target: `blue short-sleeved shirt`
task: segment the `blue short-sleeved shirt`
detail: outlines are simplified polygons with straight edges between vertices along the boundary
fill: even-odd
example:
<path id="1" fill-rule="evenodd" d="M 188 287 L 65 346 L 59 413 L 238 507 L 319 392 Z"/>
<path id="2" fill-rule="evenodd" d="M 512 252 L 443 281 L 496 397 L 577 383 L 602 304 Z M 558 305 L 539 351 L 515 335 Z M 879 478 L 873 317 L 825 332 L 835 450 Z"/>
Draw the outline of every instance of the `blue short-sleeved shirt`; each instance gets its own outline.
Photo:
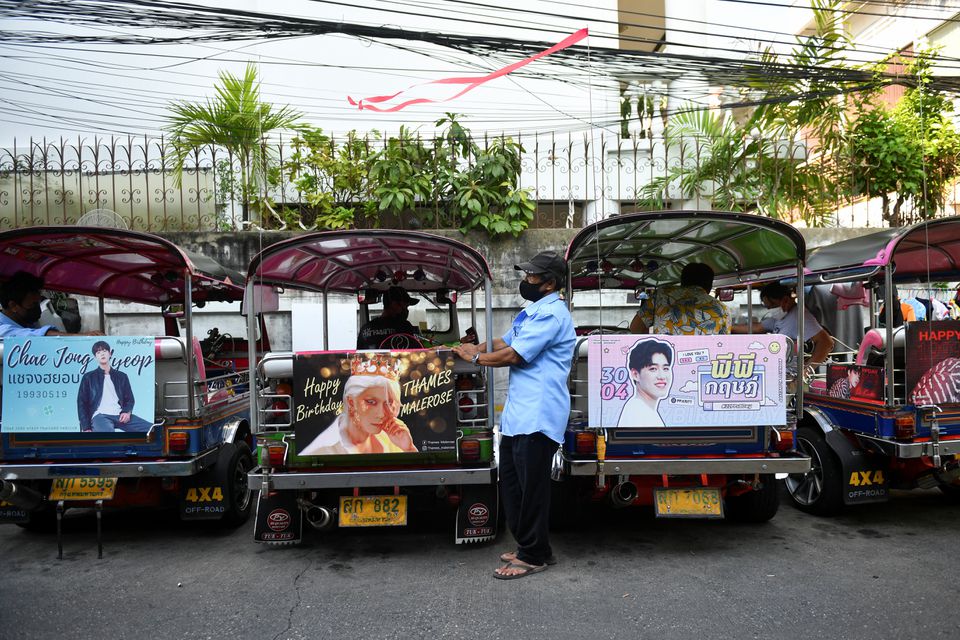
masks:
<path id="1" fill-rule="evenodd" d="M 4 337 L 25 336 L 41 336 L 46 335 L 47 331 L 56 328 L 52 325 L 47 325 L 37 328 L 27 328 L 23 327 L 4 314 L 0 312 L 0 338 Z"/>
<path id="2" fill-rule="evenodd" d="M 509 436 L 522 435 L 540 432 L 562 444 L 570 410 L 570 396 L 567 384 L 576 340 L 572 319 L 566 305 L 555 292 L 529 305 L 517 315 L 511 327 L 502 338 L 523 358 L 525 365 L 510 365 L 507 399 L 501 416 L 500 433 Z"/>

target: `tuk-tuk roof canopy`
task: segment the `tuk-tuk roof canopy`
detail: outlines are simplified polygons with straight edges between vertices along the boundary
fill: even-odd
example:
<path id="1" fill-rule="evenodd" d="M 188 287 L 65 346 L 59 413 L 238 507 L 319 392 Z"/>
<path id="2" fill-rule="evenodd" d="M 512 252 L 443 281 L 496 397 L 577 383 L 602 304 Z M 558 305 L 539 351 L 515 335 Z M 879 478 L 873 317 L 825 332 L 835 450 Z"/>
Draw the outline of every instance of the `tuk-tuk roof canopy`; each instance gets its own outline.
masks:
<path id="1" fill-rule="evenodd" d="M 839 272 L 850 271 L 858 273 L 869 273 L 891 264 L 895 265 L 894 278 L 900 280 L 925 279 L 928 274 L 932 277 L 960 277 L 960 216 L 925 221 L 908 227 L 884 230 L 831 244 L 811 251 L 806 263 L 808 270 L 813 273 L 830 274 L 829 278 L 839 277 Z"/>
<path id="2" fill-rule="evenodd" d="M 211 258 L 185 251 L 164 238 L 141 232 L 99 227 L 58 226 L 23 228 L 0 233 L 0 278 L 5 279 L 19 271 L 25 271 L 44 278 L 45 288 L 70 293 L 156 305 L 184 303 L 185 275 L 192 276 L 192 299 L 194 303 L 212 301 L 240 301 L 243 295 L 243 274 L 224 268 Z"/>
<path id="3" fill-rule="evenodd" d="M 678 283 L 684 265 L 702 261 L 715 271 L 715 286 L 732 286 L 763 278 L 795 276 L 805 252 L 805 242 L 799 231 L 787 223 L 758 215 L 701 211 L 673 211 L 632 213 L 609 218 L 587 226 L 573 238 L 566 253 L 574 289 L 634 289 L 638 287 Z"/>
<path id="4" fill-rule="evenodd" d="M 449 289 L 461 292 L 475 290 L 491 277 L 486 261 L 480 252 L 457 240 L 423 232 L 378 229 L 374 230 L 349 230 L 318 232 L 275 243 L 257 254 L 250 263 L 248 275 L 256 284 L 276 285 L 320 291 L 355 293 L 362 289 L 384 290 L 393 285 L 399 285 L 410 292 Z"/>

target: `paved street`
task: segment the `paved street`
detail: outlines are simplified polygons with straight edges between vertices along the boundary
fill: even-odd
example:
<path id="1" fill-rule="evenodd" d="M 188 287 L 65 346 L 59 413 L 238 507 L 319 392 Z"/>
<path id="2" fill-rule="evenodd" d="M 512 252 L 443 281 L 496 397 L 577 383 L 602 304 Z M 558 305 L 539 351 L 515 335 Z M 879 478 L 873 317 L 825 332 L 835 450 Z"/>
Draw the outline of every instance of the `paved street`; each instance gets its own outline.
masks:
<path id="1" fill-rule="evenodd" d="M 590 528 L 555 533 L 555 550 L 561 562 L 547 572 L 517 581 L 497 581 L 490 576 L 499 552 L 510 548 L 507 533 L 494 545 L 458 548 L 452 544 L 453 520 L 421 521 L 404 530 L 371 530 L 312 535 L 303 547 L 267 548 L 251 543 L 252 524 L 226 534 L 150 515 L 111 515 L 106 523 L 104 560 L 97 560 L 93 517 L 83 516 L 69 521 L 64 561 L 56 561 L 56 537 L 29 534 L 12 525 L 0 528 L 4 562 L 0 586 L 0 638 L 150 638 L 678 638 L 956 638 L 960 629 L 960 609 L 955 602 L 959 563 L 954 546 L 960 526 L 960 507 L 947 503 L 937 491 L 895 493 L 892 503 L 863 507 L 835 519 L 814 519 L 785 504 L 771 524 L 752 526 L 693 520 L 655 520 L 649 510 L 594 511 Z"/>

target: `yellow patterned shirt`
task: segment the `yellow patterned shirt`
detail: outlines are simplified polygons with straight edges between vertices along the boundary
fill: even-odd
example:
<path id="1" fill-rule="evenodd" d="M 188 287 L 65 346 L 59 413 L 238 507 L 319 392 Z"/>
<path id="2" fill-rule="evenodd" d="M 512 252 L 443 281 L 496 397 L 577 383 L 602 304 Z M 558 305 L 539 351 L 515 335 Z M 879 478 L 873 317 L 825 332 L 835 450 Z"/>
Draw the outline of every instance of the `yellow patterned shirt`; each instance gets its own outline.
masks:
<path id="1" fill-rule="evenodd" d="M 652 333 L 660 334 L 681 335 L 728 334 L 731 329 L 731 315 L 725 304 L 710 295 L 698 286 L 665 286 L 657 289 L 653 295 L 644 302 L 638 314 Z"/>

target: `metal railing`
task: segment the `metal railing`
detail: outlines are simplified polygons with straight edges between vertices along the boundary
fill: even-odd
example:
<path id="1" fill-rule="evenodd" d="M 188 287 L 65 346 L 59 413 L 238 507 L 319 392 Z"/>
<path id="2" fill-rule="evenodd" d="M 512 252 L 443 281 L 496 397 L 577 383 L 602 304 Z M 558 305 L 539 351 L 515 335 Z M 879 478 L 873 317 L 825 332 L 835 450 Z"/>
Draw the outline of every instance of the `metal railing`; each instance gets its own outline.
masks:
<path id="1" fill-rule="evenodd" d="M 280 217 L 260 218 L 246 215 L 231 188 L 240 172 L 240 159 L 223 148 L 211 147 L 196 149 L 187 160 L 179 185 L 173 170 L 173 153 L 162 137 L 127 137 L 62 139 L 29 139 L 0 150 L 0 230 L 30 226 L 74 224 L 91 210 L 107 209 L 119 215 L 118 225 L 145 231 L 215 231 L 245 228 L 247 216 L 262 227 L 279 228 L 285 224 Z M 578 228 L 593 220 L 650 207 L 643 188 L 669 171 L 691 171 L 703 161 L 703 146 L 694 140 L 669 145 L 661 138 L 627 138 L 590 134 L 523 134 L 512 137 L 524 147 L 518 185 L 529 190 L 537 205 L 532 228 Z M 399 228 L 435 228 L 460 225 L 450 215 L 438 215 L 448 204 L 438 197 L 434 202 L 420 202 L 418 209 L 397 219 L 383 217 L 380 225 Z M 260 195 L 269 197 L 276 209 L 302 213 L 302 219 L 310 221 L 308 198 L 290 182 L 289 175 L 280 170 Z M 876 201 L 837 201 L 834 214 L 824 221 L 827 226 L 883 226 Z M 280 138 L 264 146 L 272 167 L 279 167 L 291 158 L 290 138 Z M 955 186 L 946 198 L 945 215 L 954 215 L 958 194 Z M 665 206 L 679 206 L 687 195 L 671 188 Z M 766 145 L 771 159 L 783 160 L 781 144 Z M 754 193 L 743 197 L 741 207 L 750 210 L 760 196 Z M 709 182 L 700 187 L 701 202 L 709 202 L 713 196 Z M 383 147 L 383 139 L 368 139 L 364 142 L 373 153 Z M 480 148 L 488 148 L 495 138 L 475 140 Z M 902 222 L 910 223 L 916 215 L 908 213 Z M 763 164 L 768 158 L 756 158 L 750 163 Z M 329 142 L 334 148 L 346 139 Z M 804 155 L 798 153 L 796 162 L 803 162 Z"/>

